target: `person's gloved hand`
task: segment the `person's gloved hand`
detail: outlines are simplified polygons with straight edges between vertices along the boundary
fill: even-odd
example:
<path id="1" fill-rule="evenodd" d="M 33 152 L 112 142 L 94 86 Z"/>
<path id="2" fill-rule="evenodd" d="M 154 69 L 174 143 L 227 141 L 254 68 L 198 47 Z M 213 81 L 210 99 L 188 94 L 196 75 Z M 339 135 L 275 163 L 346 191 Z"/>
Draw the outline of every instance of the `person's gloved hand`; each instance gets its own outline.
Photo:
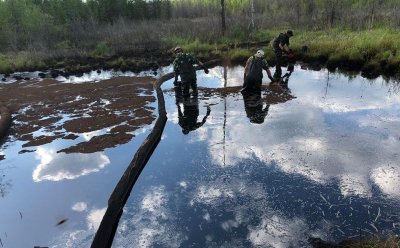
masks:
<path id="1" fill-rule="evenodd" d="M 287 56 L 289 58 L 287 59 L 293 60 L 295 58 L 295 54 L 293 52 L 289 52 Z"/>
<path id="2" fill-rule="evenodd" d="M 206 68 L 204 68 L 204 71 L 207 75 L 209 72 L 210 71 Z"/>

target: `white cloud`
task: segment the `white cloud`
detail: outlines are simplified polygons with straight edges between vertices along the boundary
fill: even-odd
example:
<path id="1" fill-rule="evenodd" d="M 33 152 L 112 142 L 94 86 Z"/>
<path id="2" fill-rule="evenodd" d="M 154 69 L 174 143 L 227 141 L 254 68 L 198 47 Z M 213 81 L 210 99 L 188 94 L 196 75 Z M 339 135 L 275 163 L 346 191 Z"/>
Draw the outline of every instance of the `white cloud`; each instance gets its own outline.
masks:
<path id="1" fill-rule="evenodd" d="M 91 210 L 87 218 L 87 221 L 88 229 L 91 230 L 97 231 L 98 227 L 99 227 L 103 217 L 107 209 L 108 208 L 104 208 L 102 209 L 97 209 Z"/>
<path id="2" fill-rule="evenodd" d="M 400 165 L 390 165 L 390 164 L 385 166 L 381 166 L 373 170 L 371 174 L 371 178 L 374 182 L 380 188 L 383 193 L 389 195 L 389 196 L 399 198 L 400 196 Z"/>
<path id="3" fill-rule="evenodd" d="M 308 227 L 303 220 L 296 218 L 291 219 L 287 219 L 276 215 L 271 216 L 273 217 L 263 216 L 261 223 L 257 226 L 249 227 L 249 233 L 248 238 L 251 243 L 255 246 L 268 247 L 279 248 L 294 247 L 298 247 L 300 240 L 307 240 L 307 235 Z"/>
<path id="4" fill-rule="evenodd" d="M 51 149 L 40 147 L 38 147 L 35 155 L 40 162 L 38 166 L 34 170 L 32 176 L 34 182 L 38 182 L 46 180 L 53 181 L 59 181 L 67 179 L 71 180 L 92 173 L 97 172 L 106 167 L 110 162 L 109 158 L 102 153 L 83 154 L 79 153 L 69 154 L 61 153 L 57 153 L 55 149 Z"/>
<path id="5" fill-rule="evenodd" d="M 79 202 L 75 203 L 72 207 L 72 210 L 78 212 L 83 212 L 87 210 L 87 204 L 84 202 Z"/>

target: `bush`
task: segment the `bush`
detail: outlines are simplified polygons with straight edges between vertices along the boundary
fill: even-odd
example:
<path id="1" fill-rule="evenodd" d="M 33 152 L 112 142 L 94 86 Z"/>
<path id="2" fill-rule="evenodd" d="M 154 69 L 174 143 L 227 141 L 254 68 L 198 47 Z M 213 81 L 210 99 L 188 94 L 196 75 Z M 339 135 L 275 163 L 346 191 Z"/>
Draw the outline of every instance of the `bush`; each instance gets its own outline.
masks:
<path id="1" fill-rule="evenodd" d="M 111 50 L 108 46 L 106 42 L 102 41 L 96 45 L 94 52 L 93 50 L 93 55 L 96 56 L 102 57 L 107 56 L 111 54 Z"/>
<path id="2" fill-rule="evenodd" d="M 8 73 L 12 71 L 12 66 L 10 58 L 9 58 L 6 56 L 2 54 L 0 54 L 0 73 Z"/>
<path id="3" fill-rule="evenodd" d="M 232 62 L 236 63 L 240 63 L 245 61 L 253 54 L 250 50 L 246 49 L 237 48 L 230 50 L 228 53 L 228 58 L 232 60 Z"/>

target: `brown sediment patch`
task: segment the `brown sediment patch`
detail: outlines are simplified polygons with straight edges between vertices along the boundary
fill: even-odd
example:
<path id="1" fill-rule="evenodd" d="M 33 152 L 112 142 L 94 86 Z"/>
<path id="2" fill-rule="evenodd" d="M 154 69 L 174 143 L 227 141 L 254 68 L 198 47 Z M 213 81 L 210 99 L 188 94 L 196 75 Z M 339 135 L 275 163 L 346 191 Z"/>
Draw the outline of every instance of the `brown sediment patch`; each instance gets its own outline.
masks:
<path id="1" fill-rule="evenodd" d="M 42 136 L 35 137 L 31 140 L 21 146 L 24 147 L 28 147 L 44 145 L 45 144 L 50 143 L 55 140 L 59 138 L 62 138 L 64 135 L 49 136 L 45 135 L 40 135 Z"/>
<path id="2" fill-rule="evenodd" d="M 76 133 L 84 133 L 91 132 L 105 128 L 117 125 L 120 123 L 127 121 L 130 118 L 126 117 L 120 117 L 117 115 L 104 113 L 106 114 L 96 114 L 91 117 L 87 117 L 79 118 L 68 121 L 66 121 L 63 125 L 63 127 L 66 131 Z"/>
<path id="3" fill-rule="evenodd" d="M 107 134 L 93 137 L 87 142 L 82 142 L 74 146 L 58 151 L 58 152 L 73 153 L 92 153 L 100 151 L 102 151 L 106 148 L 109 148 L 114 147 L 117 145 L 124 144 L 130 141 L 134 136 L 135 135 L 124 133 L 113 133 L 111 134 Z"/>
<path id="4" fill-rule="evenodd" d="M 18 154 L 21 154 L 34 152 L 37 150 L 24 150 L 26 149 L 19 151 Z"/>
<path id="5" fill-rule="evenodd" d="M 284 84 L 278 83 L 271 83 L 268 85 L 262 85 L 261 89 L 263 97 L 262 101 L 268 104 L 275 104 L 285 102 L 295 98 L 291 93 L 289 89 Z M 200 99 L 204 98 L 208 98 L 214 96 L 223 96 L 241 94 L 242 86 L 234 86 L 236 87 L 213 88 L 206 88 L 200 87 L 198 88 L 199 94 Z M 172 93 L 174 90 L 167 90 Z"/>
<path id="6" fill-rule="evenodd" d="M 64 136 L 63 139 L 74 140 L 78 138 L 79 138 L 79 136 L 74 134 L 71 134 Z"/>
<path id="7" fill-rule="evenodd" d="M 116 127 L 115 127 L 110 130 L 111 133 L 125 133 L 135 131 L 136 127 L 135 126 L 127 125 L 121 125 Z"/>
<path id="8" fill-rule="evenodd" d="M 14 123 L 10 131 L 13 139 L 26 141 L 23 147 L 37 146 L 50 143 L 57 139 L 65 139 L 74 140 L 78 138 L 80 133 L 92 132 L 109 128 L 113 130 L 112 135 L 102 132 L 99 139 L 94 138 L 77 148 L 64 150 L 71 152 L 94 152 L 129 142 L 133 136 L 127 132 L 132 132 L 145 125 L 151 124 L 155 120 L 154 109 L 148 104 L 156 101 L 153 95 L 153 78 L 147 77 L 119 77 L 94 83 L 83 83 L 79 84 L 65 83 L 50 79 L 26 81 L 9 84 L 0 84 L 0 99 L 6 99 L 7 106 L 13 114 Z M 87 148 L 93 144 L 93 148 Z M 102 146 L 98 144 L 104 142 Z"/>

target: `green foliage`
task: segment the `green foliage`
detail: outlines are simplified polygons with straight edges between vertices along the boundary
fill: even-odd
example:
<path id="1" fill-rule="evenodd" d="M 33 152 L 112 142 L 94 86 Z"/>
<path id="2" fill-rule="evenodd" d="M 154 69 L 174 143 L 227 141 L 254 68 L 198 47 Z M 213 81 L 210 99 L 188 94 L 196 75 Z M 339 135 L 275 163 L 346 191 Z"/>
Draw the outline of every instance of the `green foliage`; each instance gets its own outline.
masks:
<path id="1" fill-rule="evenodd" d="M 373 238 L 362 240 L 354 244 L 349 246 L 349 248 L 395 248 L 400 247 L 400 242 L 399 238 L 395 237 L 391 237 L 386 239 Z"/>
<path id="2" fill-rule="evenodd" d="M 216 48 L 216 46 L 211 44 L 205 43 L 203 43 L 196 39 L 195 41 L 187 43 L 183 45 L 182 46 L 184 50 L 190 52 L 198 54 L 202 53 L 206 53 Z"/>
<path id="3" fill-rule="evenodd" d="M 238 48 L 234 48 L 236 49 L 233 49 L 228 52 L 228 56 L 232 61 L 237 62 L 245 61 L 254 53 L 247 49 Z"/>
<path id="4" fill-rule="evenodd" d="M 96 46 L 93 52 L 93 55 L 96 56 L 106 56 L 111 54 L 111 50 L 108 46 L 106 42 L 102 41 L 101 40 Z"/>
<path id="5" fill-rule="evenodd" d="M 387 61 L 391 63 L 395 63 L 400 62 L 397 55 L 399 52 L 400 46 L 398 41 L 400 38 L 400 30 L 388 29 L 376 29 L 362 32 L 344 31 L 339 31 L 335 29 L 326 31 L 310 32 L 305 31 L 301 32 L 292 38 L 292 47 L 297 51 L 301 51 L 301 46 L 305 44 L 310 48 L 307 56 L 312 57 L 325 56 L 334 61 L 344 61 L 348 60 L 355 61 L 370 61 L 374 65 L 379 61 Z"/>
<path id="6" fill-rule="evenodd" d="M 13 68 L 12 67 L 11 61 L 9 57 L 2 54 L 0 54 L 0 73 L 6 73 L 10 72 Z"/>

